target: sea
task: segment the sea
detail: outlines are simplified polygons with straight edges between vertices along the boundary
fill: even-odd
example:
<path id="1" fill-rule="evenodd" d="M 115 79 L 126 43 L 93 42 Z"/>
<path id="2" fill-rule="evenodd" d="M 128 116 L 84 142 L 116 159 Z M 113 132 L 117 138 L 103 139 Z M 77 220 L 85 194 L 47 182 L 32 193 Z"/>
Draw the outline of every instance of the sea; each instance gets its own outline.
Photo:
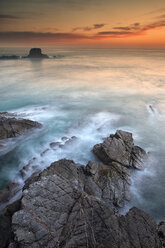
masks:
<path id="1" fill-rule="evenodd" d="M 53 162 L 63 158 L 70 159 L 85 166 L 89 160 L 97 160 L 92 152 L 93 145 L 102 142 L 104 138 L 114 133 L 119 129 L 132 132 L 135 144 L 140 146 L 152 155 L 142 171 L 133 171 L 131 178 L 131 200 L 122 211 L 126 213 L 131 207 L 135 206 L 153 215 L 156 221 L 165 220 L 165 49 L 145 49 L 91 48 L 65 47 L 42 47 L 43 53 L 48 54 L 51 59 L 36 59 L 0 60 L 0 112 L 14 113 L 17 118 L 25 118 L 40 122 L 44 128 L 18 138 L 5 141 L 0 152 L 0 189 L 4 188 L 10 181 L 24 183 L 19 171 L 31 161 L 35 161 L 29 170 L 29 177 L 36 169 L 42 170 L 47 167 Z M 10 55 L 14 54 L 24 56 L 29 53 L 29 48 L 13 48 L 0 48 L 0 55 Z M 50 148 L 50 142 L 63 142 L 63 137 L 71 138 L 75 136 L 74 142 L 65 146 L 60 146 L 55 149 Z"/>

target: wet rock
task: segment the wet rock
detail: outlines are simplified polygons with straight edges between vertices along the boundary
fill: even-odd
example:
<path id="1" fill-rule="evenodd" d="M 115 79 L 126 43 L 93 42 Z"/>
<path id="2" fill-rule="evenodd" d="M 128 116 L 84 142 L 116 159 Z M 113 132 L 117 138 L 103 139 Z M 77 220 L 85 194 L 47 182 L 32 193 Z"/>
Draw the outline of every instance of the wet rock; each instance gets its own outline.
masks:
<path id="1" fill-rule="evenodd" d="M 50 150 L 51 149 L 47 149 L 45 150 L 40 154 L 42 157 L 46 155 Z"/>
<path id="2" fill-rule="evenodd" d="M 17 119 L 13 117 L 11 118 L 5 117 L 4 114 L 0 115 L 0 140 L 3 139 L 11 138 L 19 136 L 24 134 L 31 130 L 32 130 L 36 128 L 41 128 L 42 126 L 40 123 L 33 121 L 25 119 Z"/>
<path id="3" fill-rule="evenodd" d="M 69 139 L 69 138 L 65 136 L 60 139 L 63 141 L 65 141 Z"/>
<path id="4" fill-rule="evenodd" d="M 73 144 L 78 138 L 76 136 L 72 136 L 72 137 L 66 140 L 64 146 L 67 146 Z"/>
<path id="5" fill-rule="evenodd" d="M 86 182 L 89 186 L 89 180 L 94 182 L 98 181 L 98 177 L 112 177 L 109 166 L 106 172 L 98 174 L 106 169 L 103 164 L 89 164 L 84 168 L 70 160 L 61 160 L 54 163 L 48 168 L 43 171 L 38 177 L 33 177 L 33 179 L 23 191 L 23 197 L 21 201 L 21 209 L 14 214 L 12 220 L 12 226 L 14 233 L 14 239 L 21 248 L 45 247 L 49 248 L 52 247 L 71 248 L 75 247 L 130 248 L 160 248 L 160 241 L 157 232 L 157 226 L 151 216 L 136 208 L 131 209 L 126 216 L 120 216 L 112 210 L 112 208 L 102 199 L 98 197 L 100 192 L 93 194 L 92 190 L 88 191 L 86 187 Z"/>
<path id="6" fill-rule="evenodd" d="M 19 183 L 11 182 L 6 186 L 6 187 L 1 190 L 0 191 L 0 208 L 1 210 L 2 206 L 8 203 L 21 189 L 21 185 Z"/>
<path id="7" fill-rule="evenodd" d="M 36 58 L 49 58 L 48 55 L 44 54 L 42 54 L 42 50 L 39 48 L 31 48 L 29 52 L 29 56 L 28 54 L 27 58 L 33 58 L 31 59 Z"/>
<path id="8" fill-rule="evenodd" d="M 111 135 L 107 138 L 105 139 L 103 143 L 98 144 L 94 146 L 93 151 L 96 156 L 104 163 L 107 164 L 112 164 L 110 163 L 115 162 L 119 163 L 124 166 L 130 168 L 134 168 L 141 169 L 144 161 L 147 159 L 147 155 L 145 151 L 141 148 L 137 146 L 134 146 L 132 135 L 131 133 L 119 130 L 114 134 L 116 135 Z"/>
<path id="9" fill-rule="evenodd" d="M 59 145 L 62 143 L 58 142 L 52 142 L 51 141 L 50 146 L 52 149 L 59 147 Z"/>

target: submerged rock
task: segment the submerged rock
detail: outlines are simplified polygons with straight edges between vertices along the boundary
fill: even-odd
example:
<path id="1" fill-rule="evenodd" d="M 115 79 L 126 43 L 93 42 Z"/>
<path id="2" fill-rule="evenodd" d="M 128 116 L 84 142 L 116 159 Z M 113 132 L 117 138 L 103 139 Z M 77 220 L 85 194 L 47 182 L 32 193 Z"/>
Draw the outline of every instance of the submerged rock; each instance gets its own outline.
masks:
<path id="1" fill-rule="evenodd" d="M 98 144 L 94 146 L 93 151 L 94 153 L 103 163 L 110 164 L 113 162 L 115 162 L 119 163 L 124 166 L 130 168 L 142 169 L 142 166 L 144 162 L 147 158 L 147 153 L 141 148 L 137 146 L 134 146 L 132 135 L 131 133 L 119 130 L 117 130 L 115 134 L 116 135 L 111 135 L 107 138 L 105 139 L 103 143 Z"/>
<path id="2" fill-rule="evenodd" d="M 5 117 L 3 112 L 2 115 L 0 112 L 0 140 L 10 138 L 16 137 L 26 133 L 31 130 L 36 128 L 40 128 L 43 126 L 39 123 L 31 120 L 23 119 L 17 119 L 14 117 Z"/>
<path id="3" fill-rule="evenodd" d="M 29 56 L 28 54 L 27 58 L 49 58 L 48 55 L 44 54 L 42 54 L 42 52 L 41 48 L 31 48 L 29 52 Z"/>

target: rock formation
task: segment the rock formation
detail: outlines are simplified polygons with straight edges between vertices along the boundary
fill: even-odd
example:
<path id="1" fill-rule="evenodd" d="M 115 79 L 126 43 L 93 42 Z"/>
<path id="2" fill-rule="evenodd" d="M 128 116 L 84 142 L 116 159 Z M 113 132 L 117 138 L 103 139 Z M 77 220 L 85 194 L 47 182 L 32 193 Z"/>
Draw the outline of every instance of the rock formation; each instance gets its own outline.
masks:
<path id="1" fill-rule="evenodd" d="M 95 145 L 93 149 L 94 154 L 104 163 L 107 164 L 111 164 L 112 162 L 116 162 L 120 164 L 125 167 L 130 168 L 142 169 L 143 162 L 146 160 L 147 156 L 146 152 L 141 148 L 137 146 L 134 146 L 132 135 L 132 134 L 128 132 L 124 132 L 118 129 L 115 135 L 110 135 L 109 137 L 105 139 L 103 143 Z"/>
<path id="2" fill-rule="evenodd" d="M 42 52 L 40 48 L 31 48 L 29 52 L 29 56 L 28 54 L 27 58 L 33 58 L 31 59 L 36 58 L 49 58 L 48 55 L 44 54 L 42 54 Z"/>
<path id="3" fill-rule="evenodd" d="M 14 233 L 14 240 L 12 244 L 19 244 L 19 248 L 48 247 L 84 247 L 129 248 L 135 247 L 138 248 L 160 248 L 161 243 L 158 234 L 156 224 L 151 216 L 136 208 L 132 208 L 125 216 L 119 216 L 117 212 L 112 209 L 106 200 L 102 195 L 101 189 L 99 184 L 99 180 L 104 181 L 104 177 L 108 173 L 102 174 L 102 168 L 97 167 L 92 169 L 89 165 L 85 167 L 76 164 L 72 161 L 68 160 L 62 160 L 52 164 L 51 166 L 42 172 L 39 176 L 31 178 L 31 181 L 26 183 L 23 192 L 23 197 L 21 201 L 21 210 L 14 214 L 12 220 L 12 226 Z M 94 182 L 93 177 L 96 173 L 100 174 L 96 181 Z M 107 199 L 110 193 L 107 190 Z M 106 188 L 106 179 L 104 187 Z"/>
<path id="4" fill-rule="evenodd" d="M 4 56 L 0 56 L 0 60 L 15 60 L 20 59 L 20 56 L 14 55 L 2 55 Z"/>
<path id="5" fill-rule="evenodd" d="M 14 117 L 8 117 L 7 113 L 0 113 L 0 140 L 10 138 L 16 137 L 26 133 L 35 128 L 40 128 L 42 125 L 40 123 L 33 121 L 25 119 L 18 119 Z"/>
<path id="6" fill-rule="evenodd" d="M 142 168 L 142 164 L 147 155 L 144 150 L 138 147 L 134 146 L 132 136 L 129 132 L 117 131 L 115 135 L 112 135 L 101 144 L 95 146 L 93 150 L 103 162 L 99 162 L 89 161 L 86 166 L 74 163 L 72 160 L 63 159 L 53 163 L 46 169 L 37 175 L 33 175 L 26 181 L 23 189 L 22 198 L 6 208 L 1 214 L 0 219 L 0 240 L 2 248 L 6 247 L 13 248 L 38 248 L 40 247 L 51 248 L 57 247 L 64 248 L 90 247 L 97 248 L 162 248 L 165 241 L 165 225 L 163 221 L 157 226 L 153 218 L 148 214 L 134 207 L 124 216 L 120 216 L 118 212 L 118 207 L 124 206 L 124 202 L 130 198 L 129 190 L 130 178 L 129 168 Z M 101 149 L 103 153 L 101 156 Z"/>

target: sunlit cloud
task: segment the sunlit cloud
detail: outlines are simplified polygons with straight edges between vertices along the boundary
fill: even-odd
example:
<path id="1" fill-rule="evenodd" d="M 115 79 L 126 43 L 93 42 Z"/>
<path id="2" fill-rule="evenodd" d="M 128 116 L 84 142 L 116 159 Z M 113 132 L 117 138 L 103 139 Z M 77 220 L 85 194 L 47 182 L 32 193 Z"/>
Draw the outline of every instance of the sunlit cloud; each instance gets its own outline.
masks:
<path id="1" fill-rule="evenodd" d="M 89 31 L 97 29 L 99 29 L 105 26 L 105 24 L 93 24 L 93 26 L 79 27 L 73 28 L 72 30 L 73 32 L 81 30 L 84 31 Z"/>

